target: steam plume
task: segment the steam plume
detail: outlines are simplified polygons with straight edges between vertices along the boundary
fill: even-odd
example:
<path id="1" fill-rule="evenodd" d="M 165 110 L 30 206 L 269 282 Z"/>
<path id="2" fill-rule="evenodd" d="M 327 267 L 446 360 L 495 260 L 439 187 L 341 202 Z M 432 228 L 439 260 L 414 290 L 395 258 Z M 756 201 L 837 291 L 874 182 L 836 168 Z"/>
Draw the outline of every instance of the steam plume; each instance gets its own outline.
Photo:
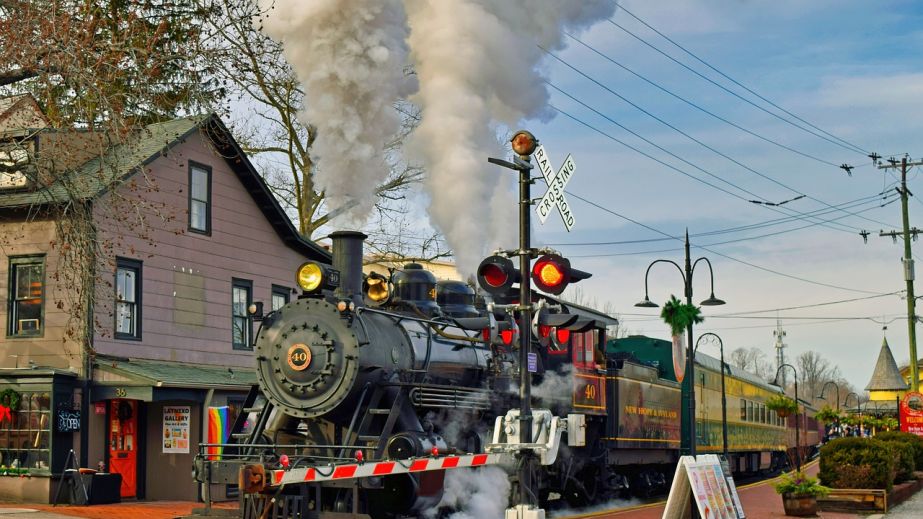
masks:
<path id="1" fill-rule="evenodd" d="M 516 246 L 516 199 L 512 195 L 513 172 L 486 164 L 487 156 L 503 157 L 509 153 L 498 143 L 498 127 L 515 127 L 522 119 L 548 119 L 552 115 L 547 108 L 548 93 L 543 81 L 541 49 L 561 49 L 564 30 L 576 31 L 613 14 L 616 5 L 612 0 L 368 0 L 276 0 L 276 11 L 265 26 L 268 34 L 284 42 L 287 57 L 304 85 L 306 97 L 305 121 L 319 128 L 314 153 L 318 161 L 317 186 L 326 192 L 332 208 L 344 203 L 360 203 L 350 213 L 358 220 L 371 205 L 374 188 L 388 175 L 382 156 L 383 144 L 397 132 L 399 120 L 392 110 L 393 101 L 413 93 L 415 85 L 403 78 L 402 69 L 410 57 L 421 89 L 410 99 L 421 107 L 423 118 L 406 149 L 424 164 L 427 175 L 424 185 L 430 200 L 430 221 L 444 234 L 455 255 L 460 272 L 470 275 L 486 251 L 497 246 Z"/>
<path id="2" fill-rule="evenodd" d="M 511 486 L 506 472 L 498 467 L 485 467 L 478 469 L 469 468 L 450 470 L 446 472 L 444 493 L 437 510 L 428 511 L 428 518 L 435 517 L 438 509 L 445 508 L 453 510 L 447 519 L 476 519 L 499 518 L 504 516 L 504 511 L 508 506 Z"/>
<path id="3" fill-rule="evenodd" d="M 352 223 L 363 223 L 374 202 L 375 188 L 385 180 L 389 172 L 383 156 L 383 147 L 398 132 L 400 121 L 392 106 L 395 101 L 410 94 L 416 86 L 402 74 L 408 55 L 406 40 L 408 28 L 401 0 L 277 0 L 274 4 L 275 10 L 265 23 L 265 33 L 283 43 L 286 58 L 297 74 L 305 91 L 305 107 L 301 116 L 304 123 L 314 125 L 318 130 L 312 153 L 318 165 L 314 176 L 318 191 L 325 192 L 330 209 L 344 208 Z"/>

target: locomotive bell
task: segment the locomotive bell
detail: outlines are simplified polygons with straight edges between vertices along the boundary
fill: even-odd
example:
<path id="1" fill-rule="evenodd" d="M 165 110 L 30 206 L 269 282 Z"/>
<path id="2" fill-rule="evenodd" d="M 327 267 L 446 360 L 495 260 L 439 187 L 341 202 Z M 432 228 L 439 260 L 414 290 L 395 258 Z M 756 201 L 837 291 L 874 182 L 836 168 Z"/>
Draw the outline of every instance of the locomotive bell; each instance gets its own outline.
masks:
<path id="1" fill-rule="evenodd" d="M 368 275 L 363 283 L 363 289 L 367 302 L 373 305 L 379 305 L 387 303 L 391 295 L 391 289 L 389 281 L 385 276 L 373 272 Z"/>

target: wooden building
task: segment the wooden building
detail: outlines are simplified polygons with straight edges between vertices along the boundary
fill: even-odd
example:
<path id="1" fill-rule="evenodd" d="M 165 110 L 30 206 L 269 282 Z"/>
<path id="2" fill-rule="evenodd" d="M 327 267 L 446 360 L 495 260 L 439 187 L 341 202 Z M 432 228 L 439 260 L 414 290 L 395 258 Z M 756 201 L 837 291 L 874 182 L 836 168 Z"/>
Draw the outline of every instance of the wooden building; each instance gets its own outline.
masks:
<path id="1" fill-rule="evenodd" d="M 210 407 L 229 406 L 232 415 L 255 379 L 252 340 L 255 329 L 246 307 L 261 300 L 268 309 L 283 305 L 295 292 L 295 270 L 306 259 L 330 261 L 326 250 L 302 238 L 218 116 L 212 115 L 182 118 L 155 124 L 117 141 L 102 133 L 23 126 L 45 122 L 33 100 L 0 99 L 0 188 L 0 294 L 6 302 L 0 310 L 5 332 L 0 338 L 0 394 L 19 395 L 18 407 L 6 416 L 0 408 L 0 472 L 15 470 L 31 478 L 0 478 L 0 500 L 48 501 L 54 497 L 54 476 L 60 474 L 72 448 L 80 465 L 122 474 L 121 497 L 172 500 L 196 499 L 198 491 L 188 474 L 204 434 L 204 417 Z M 82 254 L 94 254 L 87 273 L 73 266 Z M 83 220 L 68 220 L 70 209 L 89 211 Z"/>

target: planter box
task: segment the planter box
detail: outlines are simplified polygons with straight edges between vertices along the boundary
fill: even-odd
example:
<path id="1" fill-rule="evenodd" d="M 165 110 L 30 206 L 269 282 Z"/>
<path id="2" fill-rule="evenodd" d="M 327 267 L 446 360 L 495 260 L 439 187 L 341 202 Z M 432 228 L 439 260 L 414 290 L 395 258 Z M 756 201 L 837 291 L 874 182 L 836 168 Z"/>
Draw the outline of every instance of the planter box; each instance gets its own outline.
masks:
<path id="1" fill-rule="evenodd" d="M 895 485 L 890 493 L 880 489 L 832 489 L 826 497 L 817 497 L 818 509 L 823 511 L 838 512 L 878 512 L 885 513 L 892 507 L 906 500 L 923 487 L 923 481 L 917 473 L 918 479 Z"/>

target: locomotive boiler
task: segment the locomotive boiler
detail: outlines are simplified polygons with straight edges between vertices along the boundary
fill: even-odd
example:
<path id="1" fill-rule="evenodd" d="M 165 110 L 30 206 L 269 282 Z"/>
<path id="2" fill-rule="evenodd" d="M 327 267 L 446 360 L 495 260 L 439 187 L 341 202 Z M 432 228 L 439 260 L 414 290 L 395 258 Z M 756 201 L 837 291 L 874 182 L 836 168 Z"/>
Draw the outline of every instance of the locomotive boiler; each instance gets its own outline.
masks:
<path id="1" fill-rule="evenodd" d="M 490 319 L 445 316 L 435 302 L 436 282 L 432 274 L 411 263 L 388 278 L 372 276 L 362 279 L 362 233 L 346 231 L 333 233 L 333 268 L 308 262 L 299 271 L 299 282 L 306 294 L 263 318 L 254 345 L 260 391 L 274 410 L 266 423 L 265 434 L 272 443 L 306 447 L 289 455 L 318 458 L 404 459 L 437 451 L 478 451 L 485 432 L 476 418 L 470 427 L 453 423 L 450 437 L 444 437 L 446 413 L 460 416 L 486 413 L 499 402 L 490 396 L 491 381 L 503 379 L 487 375 L 504 365 L 482 338 L 482 329 L 490 326 Z M 394 477 L 366 483 L 362 509 L 385 508 L 391 513 L 413 513 L 436 505 L 441 497 L 441 473 Z M 339 509 L 353 503 L 340 502 Z"/>

